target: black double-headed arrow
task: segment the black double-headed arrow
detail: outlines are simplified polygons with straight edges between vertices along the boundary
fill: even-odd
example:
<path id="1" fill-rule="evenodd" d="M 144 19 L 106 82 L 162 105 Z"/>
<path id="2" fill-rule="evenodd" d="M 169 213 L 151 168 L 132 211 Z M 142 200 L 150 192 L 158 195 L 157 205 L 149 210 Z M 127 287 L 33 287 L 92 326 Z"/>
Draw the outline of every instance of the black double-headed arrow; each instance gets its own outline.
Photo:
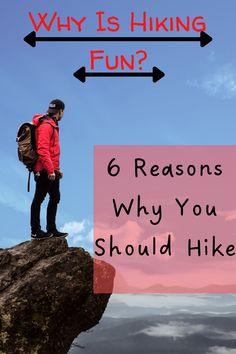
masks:
<path id="1" fill-rule="evenodd" d="M 112 72 L 105 72 L 101 73 L 97 72 L 86 72 L 86 67 L 82 67 L 74 73 L 74 77 L 84 83 L 86 82 L 86 77 L 152 77 L 154 84 L 165 76 L 165 75 L 166 74 L 156 67 L 153 67 L 153 71 L 151 72 L 140 73 L 140 72 Z"/>
<path id="2" fill-rule="evenodd" d="M 35 48 L 37 42 L 200 42 L 200 47 L 204 47 L 212 41 L 212 37 L 205 32 L 201 32 L 199 37 L 37 37 L 35 31 L 33 31 L 27 35 L 23 40 L 31 46 Z"/>
<path id="3" fill-rule="evenodd" d="M 199 37 L 37 37 L 35 31 L 31 31 L 23 40 L 32 47 L 36 47 L 36 42 L 200 42 L 200 46 L 204 47 L 212 41 L 212 37 L 206 33 L 202 31 Z M 161 70 L 154 66 L 152 72 L 119 72 L 86 72 L 86 67 L 82 67 L 73 74 L 76 78 L 82 82 L 86 82 L 86 77 L 152 77 L 154 83 L 161 79 L 166 75 Z"/>

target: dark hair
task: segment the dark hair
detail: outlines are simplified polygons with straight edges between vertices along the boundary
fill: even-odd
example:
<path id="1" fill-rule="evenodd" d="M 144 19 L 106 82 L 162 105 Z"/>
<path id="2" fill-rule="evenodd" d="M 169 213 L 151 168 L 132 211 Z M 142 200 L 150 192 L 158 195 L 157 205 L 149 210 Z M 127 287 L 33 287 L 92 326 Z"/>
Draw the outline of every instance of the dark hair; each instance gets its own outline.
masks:
<path id="1" fill-rule="evenodd" d="M 50 117 L 52 117 L 58 112 L 51 113 L 53 112 L 47 112 L 46 115 Z"/>

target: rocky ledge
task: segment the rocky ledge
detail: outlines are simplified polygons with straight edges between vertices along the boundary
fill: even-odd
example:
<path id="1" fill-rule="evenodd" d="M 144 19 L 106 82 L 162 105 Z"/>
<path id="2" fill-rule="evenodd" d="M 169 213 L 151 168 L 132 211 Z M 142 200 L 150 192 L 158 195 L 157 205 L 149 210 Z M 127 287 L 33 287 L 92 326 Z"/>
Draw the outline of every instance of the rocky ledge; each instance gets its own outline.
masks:
<path id="1" fill-rule="evenodd" d="M 66 354 L 75 338 L 83 331 L 87 330 L 96 325 L 101 318 L 109 300 L 110 294 L 93 294 L 93 260 L 89 253 L 82 248 L 68 247 L 66 239 L 59 239 L 27 241 L 8 249 L 0 249 L 0 354 L 14 354 L 18 353 L 31 354 Z M 100 268 L 100 280 L 102 275 L 112 292 L 115 271 L 110 265 L 104 262 L 97 262 L 96 266 Z"/>

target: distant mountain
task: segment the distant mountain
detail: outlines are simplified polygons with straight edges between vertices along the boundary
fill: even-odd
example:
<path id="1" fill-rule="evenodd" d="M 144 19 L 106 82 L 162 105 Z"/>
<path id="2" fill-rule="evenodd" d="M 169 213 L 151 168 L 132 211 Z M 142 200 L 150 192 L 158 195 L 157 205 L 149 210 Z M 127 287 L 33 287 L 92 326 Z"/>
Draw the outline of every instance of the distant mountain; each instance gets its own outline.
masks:
<path id="1" fill-rule="evenodd" d="M 159 308 L 147 307 L 129 306 L 121 302 L 119 303 L 109 303 L 106 311 L 104 314 L 105 317 L 120 318 L 132 318 L 144 316 L 150 316 L 163 315 L 186 314 L 192 314 L 197 315 L 197 314 L 201 315 L 205 314 L 209 316 L 222 316 L 220 315 L 229 316 L 236 316 L 236 305 L 226 303 L 224 306 L 220 306 L 212 301 L 212 303 L 207 304 L 207 306 L 194 305 L 184 306 L 183 308 L 176 306 L 175 308 L 166 306 L 163 306 Z"/>
<path id="2" fill-rule="evenodd" d="M 177 286 L 164 286 L 160 284 L 155 284 L 145 289 L 144 293 L 155 293 L 236 293 L 236 284 L 223 285 L 211 284 L 208 285 L 203 287 L 198 288 L 194 288 Z"/>

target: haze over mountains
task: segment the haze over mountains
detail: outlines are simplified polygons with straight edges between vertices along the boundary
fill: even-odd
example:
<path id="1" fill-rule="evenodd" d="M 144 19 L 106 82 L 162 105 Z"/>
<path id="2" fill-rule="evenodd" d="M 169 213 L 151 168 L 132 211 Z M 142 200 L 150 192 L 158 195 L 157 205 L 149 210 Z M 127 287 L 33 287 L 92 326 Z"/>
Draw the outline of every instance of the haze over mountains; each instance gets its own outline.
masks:
<path id="1" fill-rule="evenodd" d="M 176 354 L 189 354 L 190 352 L 194 354 L 236 354 L 236 296 L 233 294 L 221 294 L 217 295 L 199 294 L 189 294 L 184 295 L 180 294 L 166 295 L 155 294 L 151 295 L 137 295 L 113 295 L 108 306 L 104 316 L 99 325 L 90 331 L 79 336 L 75 341 L 69 352 L 71 354 L 83 353 L 88 354 L 96 353 L 101 354 L 119 353 L 140 354 L 145 352 L 159 354 L 175 353 Z"/>

